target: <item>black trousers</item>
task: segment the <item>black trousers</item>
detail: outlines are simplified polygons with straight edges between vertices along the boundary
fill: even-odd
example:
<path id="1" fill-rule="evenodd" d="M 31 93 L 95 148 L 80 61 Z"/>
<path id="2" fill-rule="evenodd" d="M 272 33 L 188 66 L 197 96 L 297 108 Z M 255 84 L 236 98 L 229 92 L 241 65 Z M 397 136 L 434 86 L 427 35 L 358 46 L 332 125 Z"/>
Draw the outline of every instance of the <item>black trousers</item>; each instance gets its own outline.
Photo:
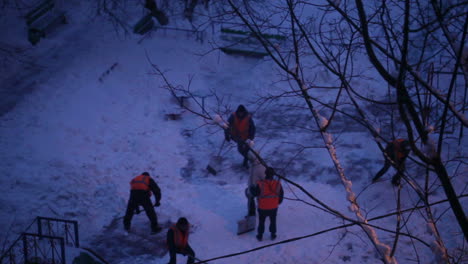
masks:
<path id="1" fill-rule="evenodd" d="M 238 152 L 242 155 L 244 159 L 243 161 L 243 165 L 247 167 L 249 147 L 245 141 L 241 140 L 236 140 Z"/>
<path id="2" fill-rule="evenodd" d="M 393 176 L 392 181 L 393 184 L 399 184 L 403 171 L 404 173 L 405 168 L 405 164 L 404 160 L 400 161 L 396 161 L 395 164 L 394 168 L 397 170 L 396 174 Z M 389 160 L 385 159 L 385 162 L 383 167 L 378 171 L 376 175 L 373 179 L 372 181 L 376 181 L 387 172 L 389 168 L 393 165 Z"/>
<path id="3" fill-rule="evenodd" d="M 195 259 L 194 260 L 195 254 L 195 253 L 188 243 L 187 246 L 185 249 L 181 249 L 183 250 L 174 247 L 170 247 L 169 250 L 170 256 L 170 260 L 169 264 L 176 264 L 176 254 L 179 254 L 188 255 L 187 264 L 191 264 L 194 263 Z"/>
<path id="4" fill-rule="evenodd" d="M 247 197 L 248 201 L 248 216 L 255 216 L 255 211 L 256 207 L 255 202 L 255 197 L 251 196 L 249 196 Z"/>
<path id="5" fill-rule="evenodd" d="M 271 234 L 276 234 L 277 229 L 276 226 L 276 222 L 277 210 L 279 209 L 275 208 L 277 209 L 266 210 L 258 209 L 259 217 L 259 223 L 257 231 L 258 235 L 263 235 L 265 228 L 265 221 L 268 216 L 270 220 L 269 230 Z"/>
<path id="6" fill-rule="evenodd" d="M 126 213 L 124 217 L 124 226 L 126 230 L 130 229 L 131 223 L 132 218 L 136 209 L 140 204 L 144 209 L 146 214 L 150 221 L 151 225 L 151 230 L 155 232 L 158 225 L 158 220 L 153 206 L 150 198 L 147 192 L 139 192 L 131 191 L 130 197 L 128 202 L 127 207 Z"/>

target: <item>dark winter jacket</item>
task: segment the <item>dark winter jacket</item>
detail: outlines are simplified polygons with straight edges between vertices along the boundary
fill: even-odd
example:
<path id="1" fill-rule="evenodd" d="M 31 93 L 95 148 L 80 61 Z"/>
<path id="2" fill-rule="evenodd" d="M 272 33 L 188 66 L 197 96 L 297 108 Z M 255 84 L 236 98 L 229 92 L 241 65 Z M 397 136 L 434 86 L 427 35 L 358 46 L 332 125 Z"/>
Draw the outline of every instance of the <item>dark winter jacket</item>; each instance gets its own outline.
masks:
<path id="1" fill-rule="evenodd" d="M 406 159 L 410 152 L 410 148 L 408 143 L 409 142 L 403 139 L 397 139 L 393 141 L 389 143 L 388 143 L 385 149 L 385 153 L 389 158 L 398 163 L 402 162 Z"/>
<path id="2" fill-rule="evenodd" d="M 176 245 L 175 236 L 175 234 L 173 228 L 169 228 L 168 230 L 166 239 L 169 250 L 175 250 L 180 251 L 185 249 L 183 248 L 181 248 Z M 187 247 L 189 245 L 188 242 L 188 235 L 187 233 L 186 243 L 185 247 Z"/>

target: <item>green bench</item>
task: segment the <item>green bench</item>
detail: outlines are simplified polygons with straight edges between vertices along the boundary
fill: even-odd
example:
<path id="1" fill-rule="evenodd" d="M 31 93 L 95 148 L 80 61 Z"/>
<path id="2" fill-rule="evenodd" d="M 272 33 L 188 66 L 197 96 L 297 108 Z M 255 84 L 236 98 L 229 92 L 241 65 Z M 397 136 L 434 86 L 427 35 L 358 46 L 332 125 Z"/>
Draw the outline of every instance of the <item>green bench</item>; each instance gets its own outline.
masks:
<path id="1" fill-rule="evenodd" d="M 41 38 L 48 36 L 56 27 L 62 24 L 66 24 L 67 22 L 65 15 L 65 12 L 58 10 L 55 6 L 55 1 L 51 0 L 47 0 L 38 5 L 34 9 L 27 13 L 25 17 L 28 28 L 28 39 L 31 44 L 35 45 L 39 42 Z"/>
<path id="2" fill-rule="evenodd" d="M 223 45 L 220 48 L 221 51 L 229 55 L 238 55 L 257 58 L 263 58 L 268 54 L 264 48 L 258 40 L 253 36 L 251 32 L 227 28 L 221 28 L 221 40 L 223 41 Z M 279 45 L 287 38 L 284 36 L 272 34 L 261 34 L 263 38 L 267 39 L 272 42 Z"/>
<path id="3" fill-rule="evenodd" d="M 139 20 L 135 25 L 133 29 L 133 32 L 137 34 L 144 35 L 154 27 L 154 22 L 152 18 L 152 14 L 150 13 L 149 13 Z"/>
<path id="4" fill-rule="evenodd" d="M 133 29 L 133 32 L 137 34 L 143 35 L 145 34 L 153 28 L 155 23 L 154 22 L 152 18 L 153 17 L 155 17 L 159 23 L 163 26 L 167 25 L 169 21 L 168 22 L 168 17 L 166 16 L 164 12 L 157 10 L 153 10 L 140 19 L 135 25 Z"/>

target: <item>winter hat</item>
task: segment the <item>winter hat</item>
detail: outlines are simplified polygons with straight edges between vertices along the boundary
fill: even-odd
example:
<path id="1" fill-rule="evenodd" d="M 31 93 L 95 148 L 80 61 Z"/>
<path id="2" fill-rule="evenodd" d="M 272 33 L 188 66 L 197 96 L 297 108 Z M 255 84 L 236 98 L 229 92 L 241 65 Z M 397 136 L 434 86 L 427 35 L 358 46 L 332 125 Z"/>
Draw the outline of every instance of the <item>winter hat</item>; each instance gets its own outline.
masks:
<path id="1" fill-rule="evenodd" d="M 142 175 L 149 176 L 151 175 L 147 172 L 143 172 Z"/>
<path id="2" fill-rule="evenodd" d="M 184 217 L 180 217 L 182 218 L 179 218 L 176 224 L 177 228 L 184 232 L 188 230 L 189 226 L 188 220 Z"/>
<path id="3" fill-rule="evenodd" d="M 275 172 L 273 168 L 271 167 L 267 167 L 265 171 L 266 177 L 268 179 L 272 179 L 275 174 Z"/>
<path id="4" fill-rule="evenodd" d="M 403 142 L 402 140 L 401 146 L 404 151 L 410 151 L 411 148 L 410 144 L 408 140 L 404 140 Z"/>
<path id="5" fill-rule="evenodd" d="M 247 109 L 242 104 L 240 105 L 239 105 L 236 111 L 236 113 L 242 113 L 240 112 L 247 113 Z"/>

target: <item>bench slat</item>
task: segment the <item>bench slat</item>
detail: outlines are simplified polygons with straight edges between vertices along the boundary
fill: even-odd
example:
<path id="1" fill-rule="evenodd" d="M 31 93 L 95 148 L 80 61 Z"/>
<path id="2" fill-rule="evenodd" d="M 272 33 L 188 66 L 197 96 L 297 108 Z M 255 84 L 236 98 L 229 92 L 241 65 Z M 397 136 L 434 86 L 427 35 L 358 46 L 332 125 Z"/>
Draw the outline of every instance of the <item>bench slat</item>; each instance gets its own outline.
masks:
<path id="1" fill-rule="evenodd" d="M 63 11 L 51 11 L 44 16 L 32 23 L 29 28 L 32 29 L 36 29 L 42 31 L 47 31 L 47 28 L 52 26 L 53 27 L 59 24 L 64 24 L 66 23 L 65 14 Z"/>
<path id="2" fill-rule="evenodd" d="M 26 14 L 25 19 L 26 17 L 26 22 L 28 26 L 30 25 L 39 18 L 49 11 L 55 6 L 55 2 L 52 0 L 47 0 L 43 2 L 31 11 Z"/>
<path id="3" fill-rule="evenodd" d="M 148 14 L 146 15 L 138 21 L 134 27 L 134 33 L 140 34 L 142 35 L 144 34 L 153 28 L 154 24 L 154 22 L 151 14 Z"/>
<path id="4" fill-rule="evenodd" d="M 48 13 L 44 16 L 37 20 L 29 26 L 28 33 L 28 39 L 34 46 L 38 43 L 40 39 L 50 34 L 58 25 L 67 23 L 65 13 L 66 12 L 55 10 Z"/>

